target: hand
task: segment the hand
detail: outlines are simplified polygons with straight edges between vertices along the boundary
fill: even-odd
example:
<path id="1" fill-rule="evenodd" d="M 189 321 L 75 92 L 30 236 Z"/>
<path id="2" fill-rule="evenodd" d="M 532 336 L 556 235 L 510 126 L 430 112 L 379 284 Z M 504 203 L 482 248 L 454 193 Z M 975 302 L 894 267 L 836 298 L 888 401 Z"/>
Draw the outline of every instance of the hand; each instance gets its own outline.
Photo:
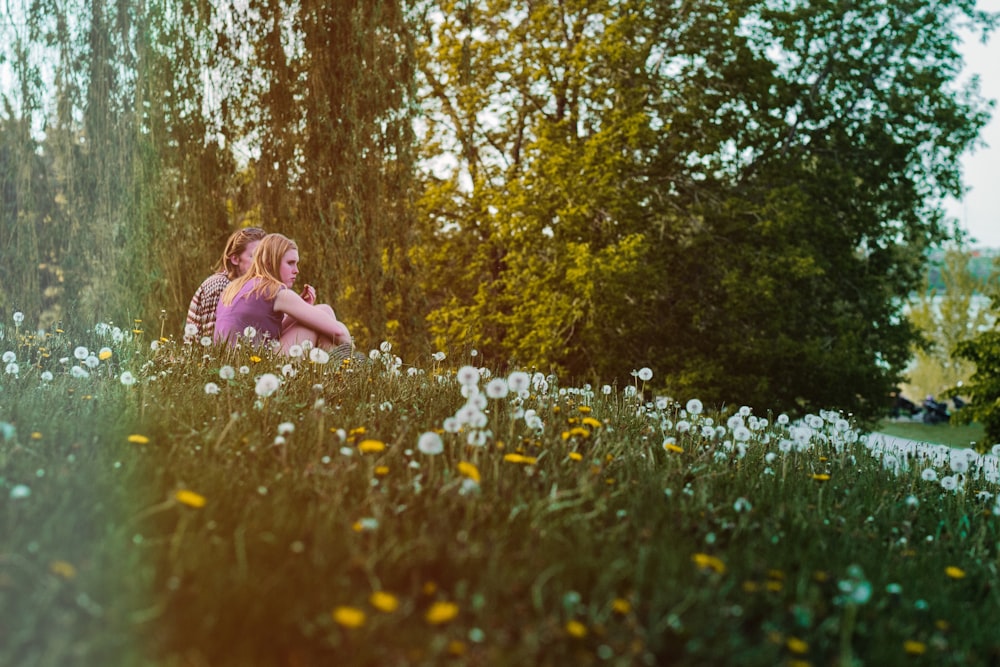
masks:
<path id="1" fill-rule="evenodd" d="M 316 301 L 316 291 L 314 287 L 308 284 L 303 286 L 302 291 L 300 295 L 307 304 L 314 305 Z"/>

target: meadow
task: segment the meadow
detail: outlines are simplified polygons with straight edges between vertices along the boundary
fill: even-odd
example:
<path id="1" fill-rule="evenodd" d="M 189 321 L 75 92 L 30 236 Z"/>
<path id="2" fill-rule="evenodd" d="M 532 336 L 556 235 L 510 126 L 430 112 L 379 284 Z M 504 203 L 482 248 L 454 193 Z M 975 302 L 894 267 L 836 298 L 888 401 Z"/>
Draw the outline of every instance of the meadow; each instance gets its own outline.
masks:
<path id="1" fill-rule="evenodd" d="M 998 661 L 998 451 L 930 444 L 886 445 L 834 410 L 799 416 L 756 414 L 746 406 L 703 406 L 696 396 L 656 397 L 656 366 L 636 370 L 628 386 L 569 386 L 530 369 L 481 368 L 473 351 L 403 361 L 385 341 L 368 354 L 343 360 L 306 348 L 290 358 L 181 342 L 138 321 L 121 328 L 111 322 L 34 334 L 18 318 L 0 332 L 0 665 L 725 665 L 987 665 Z"/>

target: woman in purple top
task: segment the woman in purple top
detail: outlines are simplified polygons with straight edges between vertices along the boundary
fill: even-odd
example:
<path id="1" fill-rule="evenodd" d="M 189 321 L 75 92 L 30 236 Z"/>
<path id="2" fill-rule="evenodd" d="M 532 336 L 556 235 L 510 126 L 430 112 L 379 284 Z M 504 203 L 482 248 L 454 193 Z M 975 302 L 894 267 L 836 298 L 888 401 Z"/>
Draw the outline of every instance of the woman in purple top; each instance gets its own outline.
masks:
<path id="1" fill-rule="evenodd" d="M 328 349 L 352 343 L 348 329 L 337 318 L 332 308 L 326 304 L 315 304 L 315 290 L 307 285 L 301 296 L 291 289 L 298 273 L 298 252 L 296 244 L 285 236 L 276 233 L 266 235 L 257 246 L 249 270 L 231 283 L 222 294 L 216 313 L 214 340 L 235 345 L 252 328 L 251 344 L 259 345 L 276 341 L 285 354 L 291 346 L 309 341 L 313 346 Z"/>

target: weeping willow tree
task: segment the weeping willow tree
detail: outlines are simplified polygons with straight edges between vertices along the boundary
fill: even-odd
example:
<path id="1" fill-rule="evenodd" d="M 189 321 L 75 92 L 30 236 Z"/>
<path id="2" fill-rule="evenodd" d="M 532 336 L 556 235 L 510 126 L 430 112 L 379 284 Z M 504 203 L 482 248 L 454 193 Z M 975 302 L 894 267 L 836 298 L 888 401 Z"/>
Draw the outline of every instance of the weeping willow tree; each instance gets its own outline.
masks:
<path id="1" fill-rule="evenodd" d="M 238 7 L 184 0 L 39 2 L 11 5 L 0 62 L 7 62 L 0 131 L 0 192 L 4 198 L 0 229 L 0 303 L 5 311 L 20 310 L 47 326 L 76 310 L 89 320 L 146 320 L 144 328 L 178 334 L 188 300 L 217 257 L 227 236 L 240 225 L 257 224 L 297 239 L 308 277 L 361 338 L 420 344 L 422 315 L 408 260 L 412 159 L 410 43 L 405 14 L 400 2 L 264 2 Z"/>
<path id="2" fill-rule="evenodd" d="M 0 152 L 3 168 L 3 301 L 6 310 L 21 309 L 45 328 L 64 318 L 121 321 L 144 317 L 167 283 L 163 249 L 171 221 L 168 212 L 182 210 L 170 188 L 170 167 L 182 162 L 184 129 L 190 135 L 189 110 L 199 111 L 197 98 L 179 99 L 176 73 L 191 71 L 182 60 L 184 21 L 183 3 L 124 3 L 85 1 L 64 3 L 44 2 L 9 6 L 5 57 L 17 86 L 2 91 L 4 116 Z"/>
<path id="3" fill-rule="evenodd" d="M 321 300 L 330 302 L 361 343 L 376 343 L 385 337 L 416 350 L 424 344 L 421 307 L 406 252 L 411 244 L 412 102 L 411 41 L 402 4 L 396 1 L 288 2 L 269 0 L 220 13 L 218 103 L 219 130 L 228 143 L 245 153 L 243 206 L 266 230 L 282 232 L 298 241 L 305 280 L 317 286 Z"/>

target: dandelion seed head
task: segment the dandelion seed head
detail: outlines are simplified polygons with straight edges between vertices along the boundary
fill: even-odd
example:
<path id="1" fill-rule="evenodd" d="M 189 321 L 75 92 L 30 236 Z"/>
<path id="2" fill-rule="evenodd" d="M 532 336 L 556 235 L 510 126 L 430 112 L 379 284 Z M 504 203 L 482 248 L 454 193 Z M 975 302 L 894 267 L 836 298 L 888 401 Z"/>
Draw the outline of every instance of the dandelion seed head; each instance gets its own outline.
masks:
<path id="1" fill-rule="evenodd" d="M 255 391 L 257 395 L 263 398 L 271 396 L 280 387 L 280 379 L 275 375 L 271 373 L 264 373 L 257 381 Z"/>
<path id="2" fill-rule="evenodd" d="M 437 455 L 442 453 L 444 449 L 444 445 L 441 437 L 438 433 L 431 431 L 422 433 L 418 439 L 417 450 L 426 455 Z"/>
<path id="3" fill-rule="evenodd" d="M 204 390 L 207 395 L 217 395 L 219 392 L 219 388 L 217 384 L 213 382 L 209 382 L 204 385 Z"/>

